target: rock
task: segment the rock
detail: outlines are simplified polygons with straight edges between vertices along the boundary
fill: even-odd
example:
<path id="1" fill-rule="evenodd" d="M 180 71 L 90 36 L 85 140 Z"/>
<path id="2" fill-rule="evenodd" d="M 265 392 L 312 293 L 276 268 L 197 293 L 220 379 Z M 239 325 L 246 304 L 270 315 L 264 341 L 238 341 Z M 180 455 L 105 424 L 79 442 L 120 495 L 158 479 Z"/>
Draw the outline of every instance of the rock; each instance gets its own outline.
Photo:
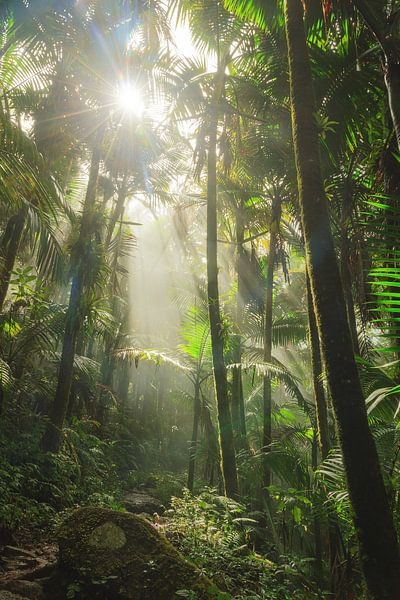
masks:
<path id="1" fill-rule="evenodd" d="M 11 580 L 2 586 L 3 589 L 13 593 L 18 594 L 31 600 L 43 600 L 44 596 L 42 586 L 38 583 L 26 580 Z"/>
<path id="2" fill-rule="evenodd" d="M 153 514 L 153 513 L 162 514 L 165 510 L 165 508 L 159 500 L 146 493 L 142 492 L 136 492 L 136 491 L 128 494 L 124 497 L 123 504 L 127 511 L 134 514 L 142 514 L 140 513 Z"/>
<path id="3" fill-rule="evenodd" d="M 20 595 L 15 594 L 9 591 L 4 590 L 0 590 L 0 600 L 29 600 L 29 599 Z"/>
<path id="4" fill-rule="evenodd" d="M 138 516 L 107 509 L 91 507 L 78 509 L 63 523 L 58 532 L 60 551 L 59 571 L 52 582 L 51 599 L 65 598 L 59 590 L 64 586 L 64 595 L 69 583 L 79 584 L 80 593 L 92 599 L 109 598 L 115 600 L 176 600 L 176 592 L 180 590 L 196 591 L 198 600 L 214 600 L 217 596 L 218 590 L 161 535 L 157 531 L 148 521 Z"/>

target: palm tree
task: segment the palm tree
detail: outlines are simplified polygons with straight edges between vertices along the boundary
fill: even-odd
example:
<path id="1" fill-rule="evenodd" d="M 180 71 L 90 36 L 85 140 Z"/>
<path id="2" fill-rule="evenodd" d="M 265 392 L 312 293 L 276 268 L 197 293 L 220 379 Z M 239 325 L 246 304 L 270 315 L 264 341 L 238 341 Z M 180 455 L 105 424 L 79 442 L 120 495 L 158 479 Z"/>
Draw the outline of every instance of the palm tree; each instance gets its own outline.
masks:
<path id="1" fill-rule="evenodd" d="M 96 192 L 101 158 L 103 135 L 104 135 L 102 126 L 98 131 L 94 139 L 88 182 L 84 203 L 78 238 L 72 258 L 72 281 L 64 334 L 56 394 L 49 418 L 49 422 L 42 440 L 42 446 L 45 451 L 59 452 L 62 436 L 62 427 L 66 416 L 71 388 L 75 353 L 77 341 L 82 322 L 83 308 L 82 302 L 84 289 L 88 278 L 93 277 L 93 273 L 86 274 L 86 263 L 90 257 L 90 251 L 91 241 L 94 233 Z"/>
<path id="2" fill-rule="evenodd" d="M 224 357 L 224 331 L 219 302 L 217 250 L 217 159 L 216 155 L 218 122 L 217 109 L 221 85 L 224 74 L 224 70 L 220 65 L 214 82 L 215 98 L 210 108 L 211 115 L 209 129 L 207 169 L 207 275 L 208 303 L 215 383 L 218 411 L 222 469 L 226 494 L 233 499 L 239 494 L 233 431 L 228 395 L 227 375 Z"/>
<path id="3" fill-rule="evenodd" d="M 217 200 L 218 196 L 217 183 L 217 148 L 221 106 L 225 97 L 226 83 L 225 71 L 233 59 L 234 50 L 232 43 L 238 49 L 245 38 L 241 36 L 237 37 L 241 24 L 225 11 L 221 2 L 210 2 L 201 0 L 196 4 L 182 2 L 181 10 L 188 15 L 193 34 L 201 44 L 215 51 L 217 56 L 217 68 L 212 77 L 208 74 L 204 77 L 208 96 L 204 98 L 204 91 L 200 88 L 200 103 L 203 109 L 206 99 L 206 108 L 201 129 L 202 137 L 198 141 L 197 151 L 201 162 L 207 155 L 207 274 L 208 304 L 214 371 L 214 376 L 218 413 L 222 470 L 226 495 L 232 498 L 238 497 L 239 492 L 237 474 L 233 427 L 228 392 L 228 384 L 224 353 L 224 326 L 221 314 L 218 281 L 217 238 Z M 199 164 L 198 173 L 202 170 L 203 164 Z M 188 97 L 193 103 L 193 96 Z M 198 77 L 195 85 L 198 87 Z"/>
<path id="4" fill-rule="evenodd" d="M 300 0 L 287 0 L 285 10 L 292 106 L 293 135 L 298 175 L 299 197 L 306 250 L 306 260 L 330 389 L 338 426 L 351 499 L 354 511 L 356 528 L 360 543 L 364 572 L 370 591 L 374 598 L 394 599 L 400 592 L 399 551 L 395 532 L 386 496 L 377 454 L 368 424 L 364 400 L 353 352 L 352 342 L 347 320 L 345 302 L 331 234 L 322 178 L 320 172 L 319 144 L 314 117 L 315 107 L 303 19 L 303 7 Z"/>

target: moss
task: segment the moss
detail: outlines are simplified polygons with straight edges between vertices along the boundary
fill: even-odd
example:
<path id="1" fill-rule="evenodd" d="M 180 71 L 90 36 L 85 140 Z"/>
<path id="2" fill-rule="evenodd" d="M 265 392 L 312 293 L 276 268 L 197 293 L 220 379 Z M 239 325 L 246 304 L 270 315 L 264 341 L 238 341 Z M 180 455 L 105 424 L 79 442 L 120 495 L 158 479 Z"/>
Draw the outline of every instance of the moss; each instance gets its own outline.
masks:
<path id="1" fill-rule="evenodd" d="M 199 600 L 210 600 L 216 597 L 211 583 L 168 542 L 149 522 L 138 516 L 106 509 L 94 508 L 81 508 L 73 513 L 61 526 L 58 533 L 60 548 L 60 569 L 72 581 L 81 581 L 83 591 L 82 598 L 120 598 L 124 600 L 167 600 L 176 598 L 175 592 L 182 589 L 197 591 Z"/>
<path id="2" fill-rule="evenodd" d="M 93 530 L 88 539 L 89 545 L 99 548 L 103 547 L 110 550 L 114 550 L 121 548 L 125 545 L 127 540 L 123 529 L 111 522 L 106 522 Z"/>

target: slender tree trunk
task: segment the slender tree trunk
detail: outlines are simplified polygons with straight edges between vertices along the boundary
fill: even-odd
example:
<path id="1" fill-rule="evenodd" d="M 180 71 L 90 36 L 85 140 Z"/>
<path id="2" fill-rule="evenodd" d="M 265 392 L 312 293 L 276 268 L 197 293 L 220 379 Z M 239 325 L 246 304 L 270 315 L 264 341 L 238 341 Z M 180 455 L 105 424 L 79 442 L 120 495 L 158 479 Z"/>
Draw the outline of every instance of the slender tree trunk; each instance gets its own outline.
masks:
<path id="1" fill-rule="evenodd" d="M 318 433 L 318 440 L 321 451 L 321 455 L 323 460 L 328 456 L 330 446 L 328 423 L 328 409 L 323 384 L 321 377 L 323 371 L 322 366 L 319 338 L 312 297 L 309 276 L 306 274 L 309 335 L 311 354 L 311 359 L 313 386 L 315 399 Z"/>
<path id="2" fill-rule="evenodd" d="M 237 498 L 239 493 L 233 430 L 228 394 L 227 375 L 224 357 L 223 323 L 221 317 L 218 282 L 217 245 L 217 172 L 216 165 L 217 121 L 216 109 L 214 105 L 209 135 L 207 182 L 207 276 L 208 304 L 213 362 L 214 378 L 217 403 L 221 454 L 221 463 L 225 492 L 228 497 Z"/>
<path id="3" fill-rule="evenodd" d="M 120 325 L 116 332 L 107 333 L 102 351 L 99 347 L 99 353 L 102 353 L 101 368 L 101 374 L 103 387 L 98 398 L 98 421 L 104 426 L 106 422 L 108 408 L 109 390 L 112 387 L 116 361 L 114 352 L 118 346 L 121 338 L 121 330 L 124 324 L 128 319 L 128 312 L 126 312 L 123 317 L 120 317 Z M 120 255 L 120 251 L 122 238 L 122 225 L 120 225 L 116 239 L 116 243 L 113 252 L 113 259 L 111 264 L 112 274 L 109 288 L 109 294 L 112 299 L 110 309 L 111 314 L 116 315 L 118 303 L 117 302 L 116 290 L 118 289 L 118 260 Z M 105 247 L 109 248 L 114 228 L 118 218 L 122 217 L 124 213 L 126 195 L 125 191 L 119 193 L 118 199 L 116 205 L 112 218 L 106 233 Z"/>
<path id="4" fill-rule="evenodd" d="M 204 472 L 204 478 L 210 486 L 214 486 L 214 474 L 216 470 L 218 478 L 222 480 L 222 478 L 220 467 L 220 462 L 218 459 L 220 453 L 218 437 L 212 419 L 210 410 L 207 403 L 207 400 L 201 392 L 201 403 L 205 434 L 207 441 L 207 446 L 208 450 L 207 455 L 207 459 Z"/>
<path id="5" fill-rule="evenodd" d="M 42 446 L 45 451 L 58 452 L 61 444 L 62 430 L 66 415 L 72 382 L 74 361 L 77 339 L 83 318 L 82 309 L 82 302 L 84 290 L 87 249 L 92 236 L 93 220 L 95 205 L 98 174 L 100 166 L 102 131 L 99 131 L 95 141 L 90 168 L 88 184 L 83 209 L 78 241 L 74 251 L 74 255 L 71 259 L 72 263 L 73 273 L 69 302 L 67 313 L 56 393 L 48 424 L 42 442 Z"/>
<path id="6" fill-rule="evenodd" d="M 194 409 L 193 426 L 192 435 L 189 452 L 189 456 L 188 479 L 187 486 L 190 492 L 193 492 L 194 483 L 195 465 L 196 451 L 197 449 L 198 433 L 201 411 L 201 405 L 200 384 L 196 379 L 194 386 Z"/>
<path id="7" fill-rule="evenodd" d="M 321 343 L 344 462 L 354 517 L 354 522 L 360 544 L 361 561 L 370 593 L 375 600 L 394 600 L 400 598 L 400 563 L 398 543 L 387 499 L 375 445 L 369 428 L 365 404 L 353 351 L 341 281 L 331 231 L 320 163 L 318 134 L 314 118 L 315 108 L 311 73 L 303 21 L 304 13 L 301 0 L 286 0 L 285 18 L 288 47 L 293 133 L 299 192 L 299 197 L 306 250 L 306 257 Z"/>
<path id="8" fill-rule="evenodd" d="M 127 193 L 126 182 L 125 184 L 125 177 L 121 187 L 118 191 L 118 197 L 111 215 L 110 218 L 109 224 L 107 228 L 106 240 L 105 245 L 107 249 L 110 244 L 116 223 L 123 217 L 125 209 L 125 205 Z"/>
<path id="9" fill-rule="evenodd" d="M 309 277 L 306 273 L 309 335 L 311 354 L 313 386 L 316 406 L 317 428 L 317 437 L 322 459 L 323 460 L 327 457 L 330 449 L 330 444 L 328 422 L 328 407 L 323 384 L 321 379 L 322 373 L 322 363 L 318 331 L 312 297 Z M 332 515 L 328 514 L 328 535 L 330 570 L 330 591 L 336 594 L 341 576 L 340 559 L 341 555 L 340 550 L 340 530 L 336 519 Z M 317 456 L 313 459 L 316 467 L 317 465 Z"/>
<path id="10" fill-rule="evenodd" d="M 72 380 L 71 387 L 66 415 L 67 422 L 71 421 L 74 415 L 74 411 L 76 406 L 77 396 L 77 388 L 76 381 Z M 81 331 L 78 336 L 76 346 L 76 354 L 82 355 L 84 351 L 84 338 Z"/>
<path id="11" fill-rule="evenodd" d="M 352 288 L 353 288 L 351 272 L 350 273 L 349 263 L 350 257 L 349 242 L 347 232 L 342 232 L 340 264 L 340 271 L 343 287 L 343 289 L 346 306 L 349 325 L 353 346 L 354 352 L 356 355 L 360 355 L 360 350 L 358 338 L 358 333 L 354 300 Z"/>
<path id="12" fill-rule="evenodd" d="M 4 231 L 2 243 L 0 249 L 0 312 L 3 310 L 4 304 L 7 294 L 12 273 L 19 248 L 26 219 L 27 213 L 27 208 L 23 206 L 18 213 L 10 218 Z"/>
<path id="13" fill-rule="evenodd" d="M 349 224 L 351 216 L 351 190 L 346 190 L 343 198 L 343 202 L 340 227 L 340 271 L 347 311 L 349 325 L 355 354 L 360 356 L 360 349 L 358 339 L 358 334 L 354 300 L 353 297 L 353 285 L 350 267 L 350 251 L 349 228 Z"/>
<path id="14" fill-rule="evenodd" d="M 387 91 L 389 108 L 397 142 L 398 150 L 400 150 L 400 62 L 399 58 L 400 48 L 400 44 L 396 38 L 397 32 L 383 41 L 382 46 L 384 54 L 384 78 Z M 355 3 L 361 5 L 361 1 Z"/>
<path id="15" fill-rule="evenodd" d="M 264 326 L 264 349 L 263 358 L 265 363 L 270 363 L 272 358 L 272 334 L 273 312 L 273 287 L 274 271 L 276 260 L 279 227 L 281 214 L 281 207 L 279 199 L 275 197 L 272 204 L 272 215 L 270 227 L 269 246 L 269 251 L 267 265 L 267 273 L 265 303 Z M 270 375 L 265 374 L 263 378 L 263 449 L 266 459 L 271 450 L 272 436 L 272 383 Z M 264 460 L 263 469 L 263 482 L 265 489 L 271 485 L 271 470 L 267 460 Z"/>
<path id="16" fill-rule="evenodd" d="M 131 376 L 131 371 L 129 363 L 124 362 L 118 370 L 118 382 L 117 391 L 118 397 L 124 410 L 127 408 L 128 400 L 129 385 Z"/>
<path id="17" fill-rule="evenodd" d="M 242 378 L 242 369 L 240 365 L 242 360 L 242 350 L 241 329 L 243 318 L 243 312 L 244 308 L 243 303 L 243 286 L 244 288 L 243 269 L 244 264 L 243 257 L 244 225 L 243 212 L 243 208 L 241 204 L 237 207 L 236 214 L 236 262 L 237 284 L 236 309 L 236 323 L 237 331 L 235 337 L 234 362 L 239 365 L 232 373 L 232 418 L 237 448 L 241 449 L 247 446 L 247 441 L 245 413 Z"/>
<path id="18" fill-rule="evenodd" d="M 323 541 L 321 520 L 320 516 L 317 512 L 313 517 L 314 525 L 314 532 L 315 554 L 315 562 L 314 566 L 316 579 L 322 587 L 324 577 L 323 576 Z M 312 467 L 314 471 L 318 468 L 318 439 L 314 431 L 314 435 L 312 443 Z"/>

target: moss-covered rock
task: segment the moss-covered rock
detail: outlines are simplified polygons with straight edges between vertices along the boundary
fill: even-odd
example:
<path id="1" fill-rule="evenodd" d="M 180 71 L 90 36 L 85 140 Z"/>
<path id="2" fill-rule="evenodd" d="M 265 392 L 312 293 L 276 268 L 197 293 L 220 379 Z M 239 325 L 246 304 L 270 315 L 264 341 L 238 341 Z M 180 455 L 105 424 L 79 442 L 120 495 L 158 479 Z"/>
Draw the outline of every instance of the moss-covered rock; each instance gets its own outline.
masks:
<path id="1" fill-rule="evenodd" d="M 60 570 L 58 576 L 66 589 L 68 584 L 79 588 L 79 598 L 103 598 L 119 600 L 171 600 L 180 598 L 175 593 L 181 590 L 189 590 L 195 592 L 199 600 L 214 600 L 217 592 L 210 582 L 169 543 L 149 522 L 138 516 L 102 508 L 81 508 L 74 512 L 61 526 L 58 533 L 60 549 Z"/>
<path id="2" fill-rule="evenodd" d="M 146 493 L 137 491 L 132 491 L 125 496 L 123 500 L 123 504 L 127 511 L 135 514 L 139 514 L 146 513 L 151 515 L 155 513 L 160 515 L 164 513 L 165 509 L 161 501 Z"/>

